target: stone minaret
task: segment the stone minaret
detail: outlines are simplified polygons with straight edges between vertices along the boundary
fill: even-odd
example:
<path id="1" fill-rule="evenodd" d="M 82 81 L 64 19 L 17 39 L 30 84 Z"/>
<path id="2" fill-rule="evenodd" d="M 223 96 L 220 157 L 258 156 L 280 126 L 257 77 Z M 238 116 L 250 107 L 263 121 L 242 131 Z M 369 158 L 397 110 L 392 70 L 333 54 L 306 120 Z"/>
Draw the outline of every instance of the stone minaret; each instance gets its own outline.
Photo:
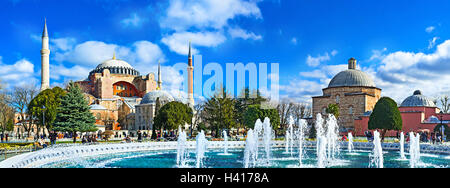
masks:
<path id="1" fill-rule="evenodd" d="M 162 90 L 162 86 L 161 71 L 160 62 L 158 62 L 158 80 L 157 84 L 158 84 L 157 88 L 158 90 Z"/>
<path id="2" fill-rule="evenodd" d="M 192 62 L 191 46 L 191 42 L 189 42 L 189 46 L 188 63 L 188 69 L 187 67 L 188 75 L 188 100 L 190 104 L 190 105 L 194 106 L 193 86 L 193 70 L 194 68 Z"/>
<path id="3" fill-rule="evenodd" d="M 41 88 L 40 90 L 42 91 L 47 89 L 50 88 L 49 74 L 49 57 L 50 53 L 49 46 L 49 40 L 46 22 L 46 20 L 45 19 L 44 31 L 43 29 L 42 40 L 41 59 Z"/>

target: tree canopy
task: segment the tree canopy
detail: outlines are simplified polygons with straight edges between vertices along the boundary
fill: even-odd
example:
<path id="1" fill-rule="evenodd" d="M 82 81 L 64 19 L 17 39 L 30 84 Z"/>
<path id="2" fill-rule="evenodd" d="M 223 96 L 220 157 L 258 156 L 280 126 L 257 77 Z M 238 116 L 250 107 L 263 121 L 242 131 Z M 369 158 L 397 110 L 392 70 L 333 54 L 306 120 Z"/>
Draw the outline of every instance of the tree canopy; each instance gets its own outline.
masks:
<path id="1" fill-rule="evenodd" d="M 402 128 L 402 118 L 396 102 L 392 99 L 388 97 L 383 97 L 378 100 L 378 101 L 375 106 L 373 111 L 369 118 L 368 127 L 371 130 L 377 129 L 381 129 L 383 131 L 382 134 L 382 138 L 384 141 L 384 137 L 387 130 L 401 130 Z"/>
<path id="2" fill-rule="evenodd" d="M 331 114 L 332 114 L 337 118 L 338 118 L 340 114 L 339 113 L 339 108 L 338 104 L 329 104 L 327 108 L 326 109 L 326 113 Z"/>
<path id="3" fill-rule="evenodd" d="M 277 109 L 263 109 L 262 110 L 261 105 L 252 105 L 248 106 L 247 110 L 244 115 L 244 121 L 247 128 L 254 128 L 254 125 L 257 119 L 260 119 L 262 122 L 267 116 L 270 120 L 270 122 L 272 126 L 275 130 L 279 128 L 280 122 L 280 117 L 278 113 Z"/>
<path id="4" fill-rule="evenodd" d="M 221 137 L 220 131 L 224 129 L 230 129 L 236 125 L 234 100 L 228 95 L 226 90 L 227 89 L 223 88 L 218 90 L 214 95 L 214 96 L 207 100 L 204 106 L 204 111 L 205 115 L 203 118 L 208 125 L 210 129 L 215 131 L 215 137 Z"/>
<path id="5" fill-rule="evenodd" d="M 161 107 L 161 109 L 155 114 L 157 114 L 155 118 L 154 119 L 153 129 L 158 129 L 162 128 L 172 130 L 172 129 L 176 129 L 180 126 L 184 126 L 186 124 L 190 124 L 192 123 L 193 111 L 189 106 L 180 102 L 174 101 L 175 102 L 170 102 Z"/>
<path id="6" fill-rule="evenodd" d="M 53 87 L 55 88 L 45 90 L 41 92 L 35 97 L 31 101 L 27 108 L 28 112 L 33 118 L 38 120 L 38 125 L 39 125 L 48 129 L 52 129 L 53 124 L 56 118 L 57 113 L 57 109 L 60 105 L 61 97 L 65 95 L 65 91 L 59 87 Z"/>

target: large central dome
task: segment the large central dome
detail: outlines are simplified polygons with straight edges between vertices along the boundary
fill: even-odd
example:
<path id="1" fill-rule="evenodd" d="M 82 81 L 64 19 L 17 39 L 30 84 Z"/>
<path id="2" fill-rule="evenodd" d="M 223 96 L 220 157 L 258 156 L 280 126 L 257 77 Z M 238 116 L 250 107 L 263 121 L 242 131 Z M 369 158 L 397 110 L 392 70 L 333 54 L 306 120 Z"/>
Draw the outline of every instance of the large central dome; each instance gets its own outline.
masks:
<path id="1" fill-rule="evenodd" d="M 349 61 L 349 66 L 348 70 L 343 71 L 337 74 L 330 82 L 328 86 L 329 88 L 332 87 L 340 87 L 351 86 L 372 87 L 376 87 L 376 86 L 372 79 L 365 73 L 359 70 L 356 70 L 356 60 L 352 57 Z"/>
<path id="2" fill-rule="evenodd" d="M 104 69 L 108 69 L 109 70 L 111 74 L 116 74 L 135 75 L 139 75 L 139 72 L 133 68 L 130 64 L 122 60 L 119 60 L 115 58 L 115 54 L 114 57 L 111 59 L 103 62 L 96 67 L 91 73 L 102 73 Z"/>

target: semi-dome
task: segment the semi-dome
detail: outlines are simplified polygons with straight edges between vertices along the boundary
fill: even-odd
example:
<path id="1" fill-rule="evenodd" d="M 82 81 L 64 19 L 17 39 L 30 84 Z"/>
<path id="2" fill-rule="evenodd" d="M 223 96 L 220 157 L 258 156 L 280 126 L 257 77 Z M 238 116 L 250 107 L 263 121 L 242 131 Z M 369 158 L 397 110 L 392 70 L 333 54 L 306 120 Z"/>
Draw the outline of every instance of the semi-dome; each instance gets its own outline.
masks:
<path id="1" fill-rule="evenodd" d="M 414 91 L 413 95 L 408 97 L 402 102 L 400 106 L 403 107 L 436 107 L 435 103 L 430 99 L 428 97 L 424 96 L 420 90 L 415 90 L 417 91 Z"/>
<path id="2" fill-rule="evenodd" d="M 361 71 L 356 69 L 356 59 L 352 58 L 349 61 L 348 70 L 343 71 L 337 74 L 330 82 L 328 86 L 329 87 L 336 87 L 353 86 L 372 87 L 376 87 L 375 83 L 373 81 L 367 74 Z"/>
<path id="3" fill-rule="evenodd" d="M 143 100 L 142 98 L 141 104 L 147 104 L 156 103 L 156 101 L 159 97 L 160 102 L 165 103 L 174 101 L 174 97 L 170 94 L 167 92 L 163 90 L 154 90 L 144 95 Z"/>
<path id="4" fill-rule="evenodd" d="M 116 59 L 114 55 L 113 59 L 107 60 L 98 65 L 91 73 L 102 73 L 104 69 L 108 69 L 109 70 L 111 74 L 116 74 L 135 75 L 139 75 L 139 72 L 133 68 L 130 64 L 125 61 Z"/>

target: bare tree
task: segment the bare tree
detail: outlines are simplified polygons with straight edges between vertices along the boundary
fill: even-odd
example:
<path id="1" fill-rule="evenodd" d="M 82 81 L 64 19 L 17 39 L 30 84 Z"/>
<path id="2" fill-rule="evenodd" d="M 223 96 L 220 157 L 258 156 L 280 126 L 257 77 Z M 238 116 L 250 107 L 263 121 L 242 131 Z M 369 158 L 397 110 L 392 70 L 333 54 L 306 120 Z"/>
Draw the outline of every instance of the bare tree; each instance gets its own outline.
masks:
<path id="1" fill-rule="evenodd" d="M 311 115 L 311 111 L 307 104 L 301 103 L 294 103 L 292 109 L 292 115 L 295 121 L 295 123 L 297 123 L 301 120 L 300 119 L 308 118 Z"/>
<path id="2" fill-rule="evenodd" d="M 202 102 L 200 103 L 195 105 L 194 108 L 194 114 L 192 124 L 190 127 L 190 136 L 192 136 L 194 128 L 195 129 L 197 129 L 198 125 L 204 120 L 201 118 L 205 115 L 204 108 L 204 102 Z"/>
<path id="3" fill-rule="evenodd" d="M 291 116 L 293 105 L 293 103 L 283 100 L 278 104 L 277 109 L 279 113 L 280 117 L 280 125 L 282 126 L 286 126 L 288 124 L 289 116 Z"/>
<path id="4" fill-rule="evenodd" d="M 9 129 L 8 124 L 9 122 L 7 121 L 10 121 L 14 119 L 14 109 L 10 106 L 11 102 L 11 99 L 9 95 L 8 96 L 4 90 L 4 86 L 0 81 L 0 128 L 2 132 L 3 133 Z"/>
<path id="5" fill-rule="evenodd" d="M 448 95 L 445 95 L 440 98 L 440 99 L 442 110 L 445 113 L 449 113 L 450 108 L 450 104 L 449 97 Z"/>
<path id="6" fill-rule="evenodd" d="M 20 121 L 19 121 L 24 129 L 28 134 L 29 135 L 32 128 L 33 124 L 31 120 L 31 116 L 27 114 L 27 108 L 30 103 L 34 97 L 38 94 L 38 92 L 37 88 L 31 85 L 27 85 L 19 87 L 15 86 L 11 94 L 11 104 L 19 115 L 20 117 Z"/>

